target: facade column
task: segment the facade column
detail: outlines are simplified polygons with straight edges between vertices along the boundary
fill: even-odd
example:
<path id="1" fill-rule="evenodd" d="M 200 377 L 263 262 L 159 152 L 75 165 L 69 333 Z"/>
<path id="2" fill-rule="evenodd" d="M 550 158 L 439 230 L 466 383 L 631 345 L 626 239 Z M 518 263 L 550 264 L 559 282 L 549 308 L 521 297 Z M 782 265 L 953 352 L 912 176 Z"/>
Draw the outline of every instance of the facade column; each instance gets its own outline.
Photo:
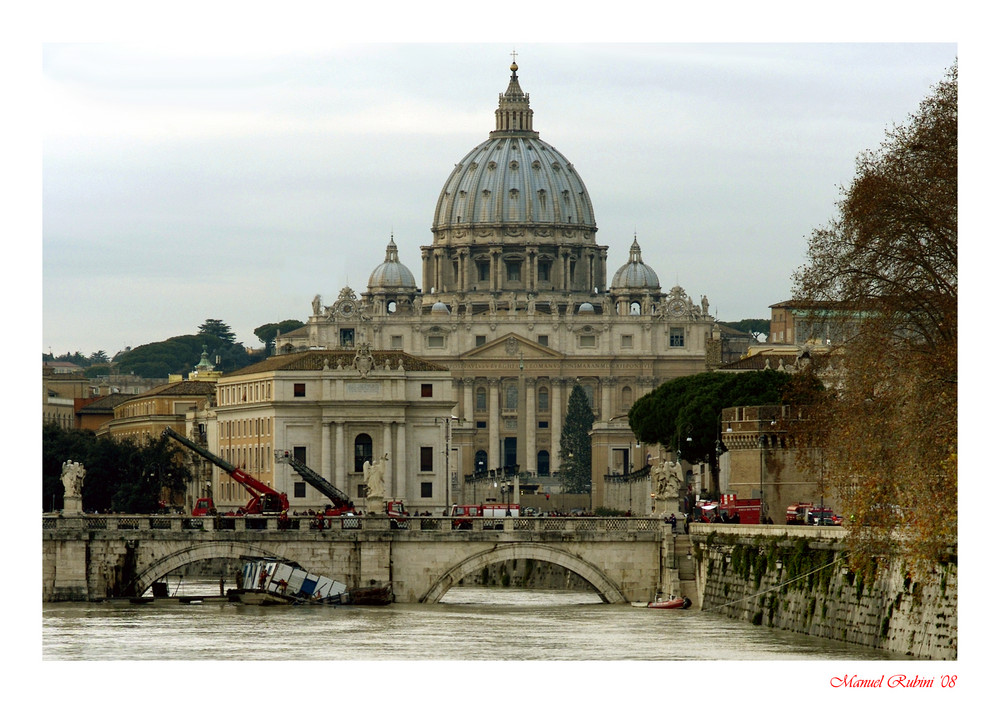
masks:
<path id="1" fill-rule="evenodd" d="M 462 379 L 463 391 L 463 403 L 461 411 L 461 418 L 464 420 L 472 420 L 474 416 L 474 391 L 475 379 L 471 377 L 466 377 Z"/>
<path id="2" fill-rule="evenodd" d="M 533 247 L 529 247 L 526 251 L 527 255 L 526 270 L 527 281 L 526 282 L 526 291 L 529 292 L 537 290 L 537 284 L 538 278 L 537 274 L 538 254 L 537 248 Z"/>
<path id="3" fill-rule="evenodd" d="M 320 469 L 319 473 L 325 478 L 335 485 L 332 471 L 333 465 L 333 459 L 331 451 L 331 432 L 332 428 L 330 422 L 323 422 L 321 425 L 321 452 Z"/>
<path id="4" fill-rule="evenodd" d="M 406 422 L 401 423 L 394 423 L 395 427 L 397 455 L 399 457 L 395 474 L 397 478 L 397 488 L 395 497 L 404 501 L 404 505 L 408 505 L 410 497 L 407 493 L 407 467 L 410 465 L 407 459 L 406 440 Z"/>
<path id="5" fill-rule="evenodd" d="M 559 453 L 562 429 L 565 413 L 563 405 L 563 392 L 566 381 L 562 378 L 552 377 L 551 382 L 551 425 L 550 473 L 559 468 Z"/>
<path id="6" fill-rule="evenodd" d="M 612 411 L 613 407 L 612 401 L 615 388 L 617 384 L 617 379 L 613 377 L 600 378 L 601 394 L 601 421 L 608 421 L 613 415 Z"/>
<path id="7" fill-rule="evenodd" d="M 335 422 L 334 425 L 335 438 L 333 451 L 335 464 L 334 468 L 335 474 L 334 486 L 347 493 L 347 463 L 345 439 L 345 428 L 343 422 Z"/>
<path id="8" fill-rule="evenodd" d="M 430 286 L 427 286 L 427 282 L 433 282 L 431 267 L 432 266 L 431 253 L 426 248 L 422 250 L 422 259 L 423 277 L 424 285 L 427 290 L 423 292 L 429 293 Z"/>
<path id="9" fill-rule="evenodd" d="M 529 475 L 537 475 L 537 448 L 536 444 L 537 426 L 536 412 L 537 408 L 536 391 L 537 379 L 533 377 L 525 378 L 525 469 Z"/>
<path id="10" fill-rule="evenodd" d="M 500 272 L 501 252 L 500 248 L 495 247 L 490 249 L 491 269 L 491 290 L 494 291 L 502 289 Z"/>
<path id="11" fill-rule="evenodd" d="M 500 381 L 497 377 L 488 379 L 489 387 L 489 435 L 488 464 L 486 468 L 489 471 L 500 465 L 502 455 L 500 447 L 500 425 L 501 421 L 499 399 Z"/>
<path id="12" fill-rule="evenodd" d="M 383 453 L 388 453 L 389 457 L 386 468 L 384 472 L 385 494 L 385 499 L 391 499 L 396 485 L 396 473 L 401 462 L 393 450 L 392 439 L 392 424 L 388 422 L 383 422 L 382 429 L 382 449 Z"/>

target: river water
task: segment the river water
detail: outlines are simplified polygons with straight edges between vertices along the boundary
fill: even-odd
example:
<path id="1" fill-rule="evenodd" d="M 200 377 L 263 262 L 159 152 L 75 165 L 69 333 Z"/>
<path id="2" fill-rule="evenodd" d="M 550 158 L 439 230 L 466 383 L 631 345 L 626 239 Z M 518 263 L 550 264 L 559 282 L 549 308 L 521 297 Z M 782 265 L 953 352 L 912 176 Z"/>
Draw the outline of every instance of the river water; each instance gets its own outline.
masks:
<path id="1" fill-rule="evenodd" d="M 880 651 L 762 627 L 697 610 L 657 610 L 602 603 L 596 594 L 576 591 L 456 587 L 438 604 L 394 604 L 383 607 L 263 607 L 224 603 L 179 604 L 167 601 L 138 606 L 124 602 L 84 603 L 44 603 L 42 609 L 42 655 L 44 660 L 370 660 L 558 661 L 827 660 L 884 660 L 898 658 Z M 218 582 L 185 584 L 178 594 L 218 594 Z"/>

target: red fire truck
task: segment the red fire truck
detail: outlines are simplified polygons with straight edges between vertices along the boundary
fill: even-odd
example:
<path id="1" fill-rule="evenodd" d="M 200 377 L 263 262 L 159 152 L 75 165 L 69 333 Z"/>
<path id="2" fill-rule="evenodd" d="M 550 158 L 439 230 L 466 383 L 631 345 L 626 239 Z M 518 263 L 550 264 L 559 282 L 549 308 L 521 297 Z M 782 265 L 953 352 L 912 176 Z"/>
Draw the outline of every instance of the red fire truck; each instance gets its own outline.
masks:
<path id="1" fill-rule="evenodd" d="M 705 522 L 737 522 L 741 524 L 760 524 L 760 509 L 761 503 L 760 499 L 739 499 L 733 494 L 722 494 L 719 501 L 697 501 L 695 508 L 695 519 Z"/>
<path id="2" fill-rule="evenodd" d="M 465 518 L 478 517 L 494 518 L 515 517 L 520 516 L 520 505 L 516 504 L 494 503 L 487 503 L 476 505 L 452 505 L 451 512 L 453 529 L 472 529 L 472 520 L 467 519 L 463 520 L 454 518 L 467 517 Z"/>

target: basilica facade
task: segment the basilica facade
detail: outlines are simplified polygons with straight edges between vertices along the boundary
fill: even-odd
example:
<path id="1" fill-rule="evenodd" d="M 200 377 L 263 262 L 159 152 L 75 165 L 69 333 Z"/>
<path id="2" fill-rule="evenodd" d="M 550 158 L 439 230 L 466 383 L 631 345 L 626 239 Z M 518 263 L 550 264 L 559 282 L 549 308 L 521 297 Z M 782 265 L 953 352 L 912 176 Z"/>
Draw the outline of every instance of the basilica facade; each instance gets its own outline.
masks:
<path id="1" fill-rule="evenodd" d="M 449 429 L 435 455 L 448 480 L 433 493 L 457 501 L 465 499 L 468 486 L 485 476 L 518 476 L 521 486 L 553 480 L 559 469 L 559 441 L 572 387 L 581 385 L 595 413 L 592 506 L 602 505 L 603 475 L 628 473 L 646 465 L 649 452 L 636 444 L 625 417 L 634 400 L 670 379 L 715 368 L 721 361 L 721 334 L 704 295 L 696 301 L 679 285 L 664 291 L 655 270 L 644 261 L 637 237 L 618 261 L 597 241 L 598 230 L 590 194 L 569 158 L 538 137 L 528 96 L 520 87 L 517 64 L 511 64 L 508 87 L 499 97 L 494 126 L 487 139 L 467 153 L 446 177 L 435 207 L 430 243 L 411 259 L 422 275 L 421 286 L 390 236 L 384 260 L 373 269 L 364 292 L 345 288 L 331 301 L 315 296 L 307 325 L 277 338 L 278 355 L 320 350 L 344 352 L 361 347 L 425 360 L 450 372 L 452 411 L 442 415 Z M 389 452 L 395 486 L 417 486 L 404 475 L 420 472 L 420 456 L 394 455 L 389 449 L 422 445 L 405 439 L 371 449 L 377 457 Z M 317 438 L 317 450 L 350 457 L 356 442 L 348 423 L 334 436 Z M 365 431 L 379 445 L 383 434 Z"/>

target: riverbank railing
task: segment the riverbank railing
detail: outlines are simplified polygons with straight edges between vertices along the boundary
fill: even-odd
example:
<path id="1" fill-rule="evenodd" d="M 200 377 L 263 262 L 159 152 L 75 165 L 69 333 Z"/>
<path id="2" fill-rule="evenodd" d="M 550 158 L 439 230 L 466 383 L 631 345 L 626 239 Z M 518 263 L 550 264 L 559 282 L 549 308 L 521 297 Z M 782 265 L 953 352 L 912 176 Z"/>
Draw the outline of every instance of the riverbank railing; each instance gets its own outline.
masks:
<path id="1" fill-rule="evenodd" d="M 664 528 L 663 520 L 650 517 L 582 517 L 560 516 L 489 518 L 479 517 L 410 516 L 392 517 L 386 515 L 340 516 L 301 515 L 288 517 L 251 515 L 237 516 L 214 516 L 91 514 L 71 515 L 43 514 L 43 530 L 82 529 L 93 531 L 119 531 L 125 533 L 136 531 L 182 532 L 186 531 L 243 532 L 257 531 L 278 532 L 320 532 L 401 530 L 435 532 L 480 532 L 484 531 L 527 532 L 653 532 Z"/>

